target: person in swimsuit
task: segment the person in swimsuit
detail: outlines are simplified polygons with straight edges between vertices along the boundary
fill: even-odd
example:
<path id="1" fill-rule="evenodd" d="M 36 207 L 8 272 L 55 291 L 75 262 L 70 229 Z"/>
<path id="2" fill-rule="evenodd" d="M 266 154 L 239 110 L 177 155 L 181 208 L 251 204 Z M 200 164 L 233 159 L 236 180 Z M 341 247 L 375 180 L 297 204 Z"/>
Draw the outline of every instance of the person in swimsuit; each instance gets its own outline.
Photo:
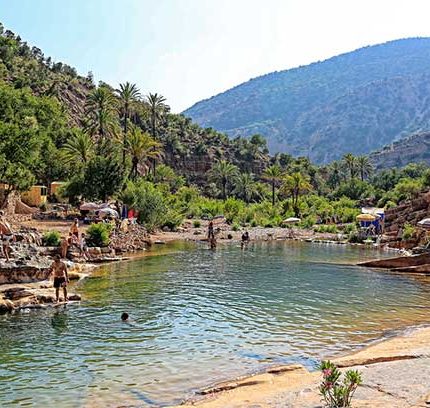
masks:
<path id="1" fill-rule="evenodd" d="M 7 262 L 9 262 L 10 258 L 10 244 L 13 239 L 14 241 L 14 236 L 10 225 L 7 221 L 4 215 L 4 211 L 0 211 L 0 235 L 2 246 L 2 252 L 3 252 Z"/>
<path id="2" fill-rule="evenodd" d="M 53 274 L 54 278 L 54 285 L 56 296 L 56 302 L 59 303 L 59 293 L 60 287 L 63 287 L 64 301 L 68 301 L 67 292 L 67 285 L 69 282 L 66 264 L 62 261 L 60 255 L 56 255 L 50 269 L 50 274 Z"/>
<path id="3" fill-rule="evenodd" d="M 70 229 L 70 233 L 71 233 L 76 237 L 76 241 L 79 242 L 79 222 L 77 218 L 76 218 L 73 223 Z"/>
<path id="4" fill-rule="evenodd" d="M 61 252 L 61 256 L 64 260 L 67 256 L 67 252 L 69 247 L 69 239 L 65 237 L 61 240 L 60 245 Z"/>

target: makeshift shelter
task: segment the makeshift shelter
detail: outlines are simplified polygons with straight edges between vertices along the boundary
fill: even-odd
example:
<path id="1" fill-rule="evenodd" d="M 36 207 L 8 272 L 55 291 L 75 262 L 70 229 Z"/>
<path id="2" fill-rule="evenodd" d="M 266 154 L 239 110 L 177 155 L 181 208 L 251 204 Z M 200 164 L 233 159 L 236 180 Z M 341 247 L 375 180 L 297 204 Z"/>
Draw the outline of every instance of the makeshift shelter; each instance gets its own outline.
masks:
<path id="1" fill-rule="evenodd" d="M 361 227 L 366 228 L 374 227 L 376 232 L 382 233 L 384 231 L 385 211 L 383 208 L 367 207 L 362 207 L 362 213 L 355 218 L 359 221 Z"/>

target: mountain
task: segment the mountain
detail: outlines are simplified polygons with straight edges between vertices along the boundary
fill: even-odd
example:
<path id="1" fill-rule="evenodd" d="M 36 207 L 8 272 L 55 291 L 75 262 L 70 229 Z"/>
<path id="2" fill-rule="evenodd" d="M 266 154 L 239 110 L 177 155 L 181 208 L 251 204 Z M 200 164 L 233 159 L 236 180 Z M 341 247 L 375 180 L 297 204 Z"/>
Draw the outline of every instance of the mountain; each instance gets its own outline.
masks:
<path id="1" fill-rule="evenodd" d="M 413 132 L 430 129 L 430 93 L 428 69 L 430 62 L 430 38 L 409 38 L 367 47 L 305 66 L 269 74 L 252 79 L 225 92 L 197 103 L 183 113 L 202 126 L 214 128 L 231 136 L 249 136 L 258 132 L 266 137 L 271 153 L 279 151 L 308 157 L 318 163 L 326 163 L 339 158 L 345 153 L 362 154 L 368 153 Z"/>
<path id="2" fill-rule="evenodd" d="M 423 162 L 430 166 L 430 132 L 421 132 L 409 136 L 384 147 L 384 148 L 370 154 L 369 157 L 376 170 L 379 170 L 391 168 L 399 168 L 411 163 L 419 163 Z"/>
<path id="3" fill-rule="evenodd" d="M 61 62 L 56 62 L 44 55 L 41 49 L 30 45 L 0 23 L 0 182 L 3 174 L 2 159 L 4 150 L 12 158 L 2 137 L 4 133 L 11 137 L 12 131 L 6 127 L 12 124 L 17 127 L 16 133 L 27 131 L 28 123 L 32 125 L 35 146 L 32 150 L 39 158 L 28 160 L 25 168 L 30 170 L 39 182 L 49 185 L 50 179 L 65 179 L 70 175 L 52 165 L 57 162 L 59 151 L 73 136 L 76 131 L 87 129 L 88 115 L 85 110 L 88 96 L 97 89 L 91 72 L 86 76 L 79 75 L 75 68 Z M 260 174 L 270 160 L 264 138 L 230 140 L 226 135 L 211 129 L 204 129 L 183 116 L 171 113 L 168 105 L 163 105 L 163 113 L 158 121 L 157 138 L 163 148 L 163 162 L 191 181 L 203 184 L 207 181 L 207 174 L 213 163 L 219 160 L 226 160 L 238 166 L 241 170 Z M 132 104 L 133 114 L 128 120 L 143 131 L 151 133 L 150 107 L 143 96 L 139 101 Z M 121 128 L 119 102 L 113 88 L 106 83 L 100 82 L 97 87 L 106 88 L 115 100 L 116 123 L 117 129 Z"/>

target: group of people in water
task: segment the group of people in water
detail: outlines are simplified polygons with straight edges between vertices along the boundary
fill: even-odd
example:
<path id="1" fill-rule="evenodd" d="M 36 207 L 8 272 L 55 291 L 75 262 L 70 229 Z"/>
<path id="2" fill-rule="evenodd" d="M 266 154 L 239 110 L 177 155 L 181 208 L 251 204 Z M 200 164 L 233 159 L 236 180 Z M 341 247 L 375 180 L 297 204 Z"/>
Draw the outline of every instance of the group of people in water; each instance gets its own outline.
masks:
<path id="1" fill-rule="evenodd" d="M 216 237 L 214 227 L 213 221 L 210 221 L 208 225 L 207 238 L 207 240 L 209 244 L 210 249 L 215 249 L 217 245 Z M 247 248 L 247 246 L 250 241 L 250 236 L 248 231 L 246 231 L 242 234 L 241 239 L 241 248 L 243 249 Z"/>

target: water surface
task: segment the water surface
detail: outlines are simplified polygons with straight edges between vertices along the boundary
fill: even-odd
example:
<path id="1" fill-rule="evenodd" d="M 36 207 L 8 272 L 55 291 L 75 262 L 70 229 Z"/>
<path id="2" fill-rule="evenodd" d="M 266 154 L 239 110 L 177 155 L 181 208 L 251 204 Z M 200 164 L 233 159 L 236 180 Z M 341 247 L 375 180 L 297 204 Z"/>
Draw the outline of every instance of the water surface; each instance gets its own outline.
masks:
<path id="1" fill-rule="evenodd" d="M 380 336 L 385 332 L 428 321 L 430 302 L 430 285 L 427 279 L 387 274 L 346 264 L 387 255 L 362 248 L 294 243 L 271 242 L 254 244 L 245 252 L 233 245 L 220 248 L 215 252 L 198 245 L 184 243 L 162 249 L 166 254 L 113 265 L 100 269 L 90 278 L 79 283 L 77 288 L 86 300 L 79 305 L 0 316 L 0 407 L 51 407 L 62 408 L 136 406 L 161 406 L 180 401 L 197 389 L 216 381 L 259 370 L 270 364 L 298 362 L 313 367 L 321 357 L 352 349 Z M 122 323 L 119 318 L 124 310 L 132 316 L 131 323 Z"/>

